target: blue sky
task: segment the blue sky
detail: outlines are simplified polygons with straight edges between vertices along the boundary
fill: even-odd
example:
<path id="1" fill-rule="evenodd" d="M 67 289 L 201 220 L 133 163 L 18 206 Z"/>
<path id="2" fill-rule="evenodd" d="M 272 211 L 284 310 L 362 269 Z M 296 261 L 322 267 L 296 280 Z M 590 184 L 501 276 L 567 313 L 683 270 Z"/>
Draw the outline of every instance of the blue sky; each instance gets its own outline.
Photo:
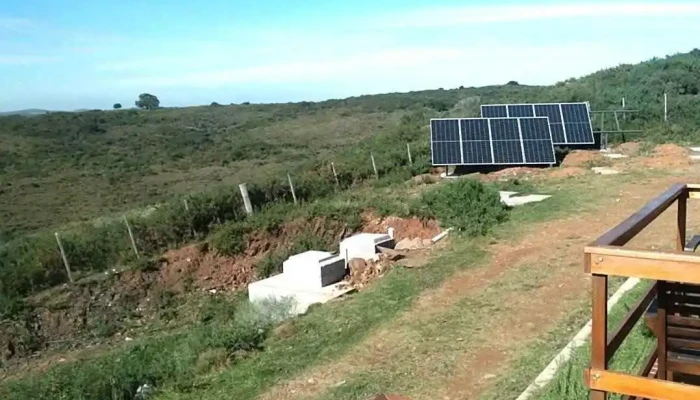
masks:
<path id="1" fill-rule="evenodd" d="M 623 63 L 630 63 L 700 47 L 700 1 L 490 1 L 402 0 L 306 1 L 300 4 L 281 0 L 229 1 L 221 0 L 117 1 L 91 0 L 5 0 L 0 3 L 0 111 L 32 107 L 49 109 L 110 108 L 115 101 L 130 107 L 140 92 L 156 93 L 164 106 L 250 102 L 278 102 L 325 99 L 372 93 L 498 84 L 513 80 L 530 84 L 548 84 Z"/>

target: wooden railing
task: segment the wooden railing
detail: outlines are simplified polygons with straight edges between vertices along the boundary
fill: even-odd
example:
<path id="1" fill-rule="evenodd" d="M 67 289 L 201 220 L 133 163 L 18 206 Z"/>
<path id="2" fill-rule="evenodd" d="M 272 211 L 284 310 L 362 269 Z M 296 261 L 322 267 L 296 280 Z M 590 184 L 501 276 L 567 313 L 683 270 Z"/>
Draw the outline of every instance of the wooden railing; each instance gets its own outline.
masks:
<path id="1" fill-rule="evenodd" d="M 592 274 L 592 350 L 590 367 L 584 371 L 585 384 L 591 389 L 591 400 L 604 400 L 609 392 L 626 395 L 630 399 L 662 399 L 667 400 L 700 399 L 700 387 L 681 383 L 673 382 L 668 363 L 668 320 L 674 316 L 668 314 L 668 298 L 673 292 L 669 282 L 700 285 L 700 255 L 683 252 L 686 240 L 687 198 L 700 198 L 700 185 L 676 184 L 647 204 L 640 210 L 585 248 L 584 262 L 585 272 Z M 632 375 L 608 370 L 608 363 L 656 296 L 658 304 L 656 333 L 657 346 L 646 359 L 639 376 Z M 655 281 L 649 289 L 630 310 L 618 326 L 609 334 L 607 328 L 608 276 L 634 277 Z M 676 252 L 636 250 L 623 247 L 661 214 L 675 203 L 677 207 Z M 648 377 L 655 363 L 657 370 L 654 377 Z"/>

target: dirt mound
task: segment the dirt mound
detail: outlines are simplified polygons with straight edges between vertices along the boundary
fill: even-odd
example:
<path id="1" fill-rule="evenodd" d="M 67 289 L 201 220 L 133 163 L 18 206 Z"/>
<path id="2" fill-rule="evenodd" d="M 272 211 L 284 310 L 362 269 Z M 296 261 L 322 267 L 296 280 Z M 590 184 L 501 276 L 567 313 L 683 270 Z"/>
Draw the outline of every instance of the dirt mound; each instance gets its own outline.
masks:
<path id="1" fill-rule="evenodd" d="M 512 168 L 508 168 L 497 171 L 481 176 L 481 180 L 485 182 L 489 182 L 506 180 L 514 178 L 518 178 L 527 179 L 531 176 L 534 176 L 542 173 L 545 170 L 541 169 L 528 167 L 514 167 Z"/>
<path id="2" fill-rule="evenodd" d="M 552 178 L 565 178 L 584 175 L 589 171 L 582 167 L 562 167 L 560 168 L 553 168 L 547 171 L 547 177 Z"/>
<path id="3" fill-rule="evenodd" d="M 574 150 L 567 154 L 562 163 L 562 167 L 582 167 L 587 168 L 604 162 L 604 158 L 601 154 L 597 152 L 578 150 Z"/>
<path id="4" fill-rule="evenodd" d="M 646 167 L 651 168 L 666 169 L 670 168 L 687 166 L 691 164 L 689 156 L 690 153 L 688 149 L 674 144 L 662 144 L 655 147 L 651 156 L 652 157 L 641 158 L 641 164 Z"/>
<path id="5" fill-rule="evenodd" d="M 635 156 L 639 154 L 640 146 L 641 144 L 638 142 L 626 142 L 615 146 L 613 150 L 620 153 L 631 156 Z"/>
<path id="6" fill-rule="evenodd" d="M 430 220 L 424 221 L 416 217 L 408 218 L 401 218 L 392 216 L 388 217 L 380 217 L 370 212 L 366 212 L 361 215 L 364 222 L 362 231 L 369 233 L 387 233 L 390 227 L 394 229 L 395 241 L 397 242 L 405 238 L 414 238 L 429 239 L 442 232 L 436 220 Z"/>

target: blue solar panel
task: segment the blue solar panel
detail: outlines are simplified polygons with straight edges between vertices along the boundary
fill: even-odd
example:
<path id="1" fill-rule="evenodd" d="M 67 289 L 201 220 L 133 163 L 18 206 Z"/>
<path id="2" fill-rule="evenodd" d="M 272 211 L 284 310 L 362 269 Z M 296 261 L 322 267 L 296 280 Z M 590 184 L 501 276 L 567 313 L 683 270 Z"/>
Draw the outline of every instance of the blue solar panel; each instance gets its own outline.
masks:
<path id="1" fill-rule="evenodd" d="M 534 109 L 532 105 L 526 104 L 528 105 L 508 105 L 507 108 L 508 113 L 508 117 L 534 117 L 535 113 Z"/>
<path id="2" fill-rule="evenodd" d="M 504 118 L 508 117 L 508 113 L 506 105 L 481 105 L 481 116 L 484 118 Z"/>
<path id="3" fill-rule="evenodd" d="M 547 118 L 543 117 L 529 117 L 527 118 L 483 118 L 453 119 L 441 119 L 431 120 L 431 147 L 433 165 L 507 165 L 530 164 L 554 164 L 555 160 L 551 134 Z"/>
<path id="4" fill-rule="evenodd" d="M 482 117 L 501 117 L 505 113 L 505 117 L 526 117 L 530 116 L 545 117 L 549 118 L 550 129 L 552 137 L 553 143 L 557 145 L 578 144 L 593 144 L 594 140 L 593 135 L 588 107 L 586 103 L 549 103 L 547 104 L 520 104 L 498 105 L 482 105 L 481 108 Z"/>

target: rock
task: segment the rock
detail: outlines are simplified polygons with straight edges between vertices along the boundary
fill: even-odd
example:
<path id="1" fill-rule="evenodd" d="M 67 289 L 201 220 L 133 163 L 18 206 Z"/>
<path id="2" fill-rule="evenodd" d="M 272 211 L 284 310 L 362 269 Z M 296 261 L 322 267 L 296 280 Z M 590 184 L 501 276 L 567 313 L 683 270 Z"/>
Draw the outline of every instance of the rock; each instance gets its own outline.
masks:
<path id="1" fill-rule="evenodd" d="M 356 271 L 362 271 L 366 269 L 367 268 L 367 264 L 365 260 L 360 258 L 354 258 L 349 261 L 348 265 L 351 272 Z"/>
<path id="2" fill-rule="evenodd" d="M 400 240 L 396 245 L 395 244 L 394 250 L 409 250 L 411 245 L 411 240 L 407 238 Z"/>
<path id="3" fill-rule="evenodd" d="M 423 242 L 421 238 L 414 238 L 411 242 L 411 249 L 420 249 L 424 247 L 423 244 Z"/>
<path id="4" fill-rule="evenodd" d="M 389 260 L 392 261 L 396 261 L 405 257 L 405 255 L 401 252 L 396 250 L 378 246 L 378 248 L 381 254 L 383 259 Z"/>
<path id="5" fill-rule="evenodd" d="M 428 247 L 432 245 L 432 240 L 430 239 L 422 239 L 422 243 L 423 247 Z"/>

